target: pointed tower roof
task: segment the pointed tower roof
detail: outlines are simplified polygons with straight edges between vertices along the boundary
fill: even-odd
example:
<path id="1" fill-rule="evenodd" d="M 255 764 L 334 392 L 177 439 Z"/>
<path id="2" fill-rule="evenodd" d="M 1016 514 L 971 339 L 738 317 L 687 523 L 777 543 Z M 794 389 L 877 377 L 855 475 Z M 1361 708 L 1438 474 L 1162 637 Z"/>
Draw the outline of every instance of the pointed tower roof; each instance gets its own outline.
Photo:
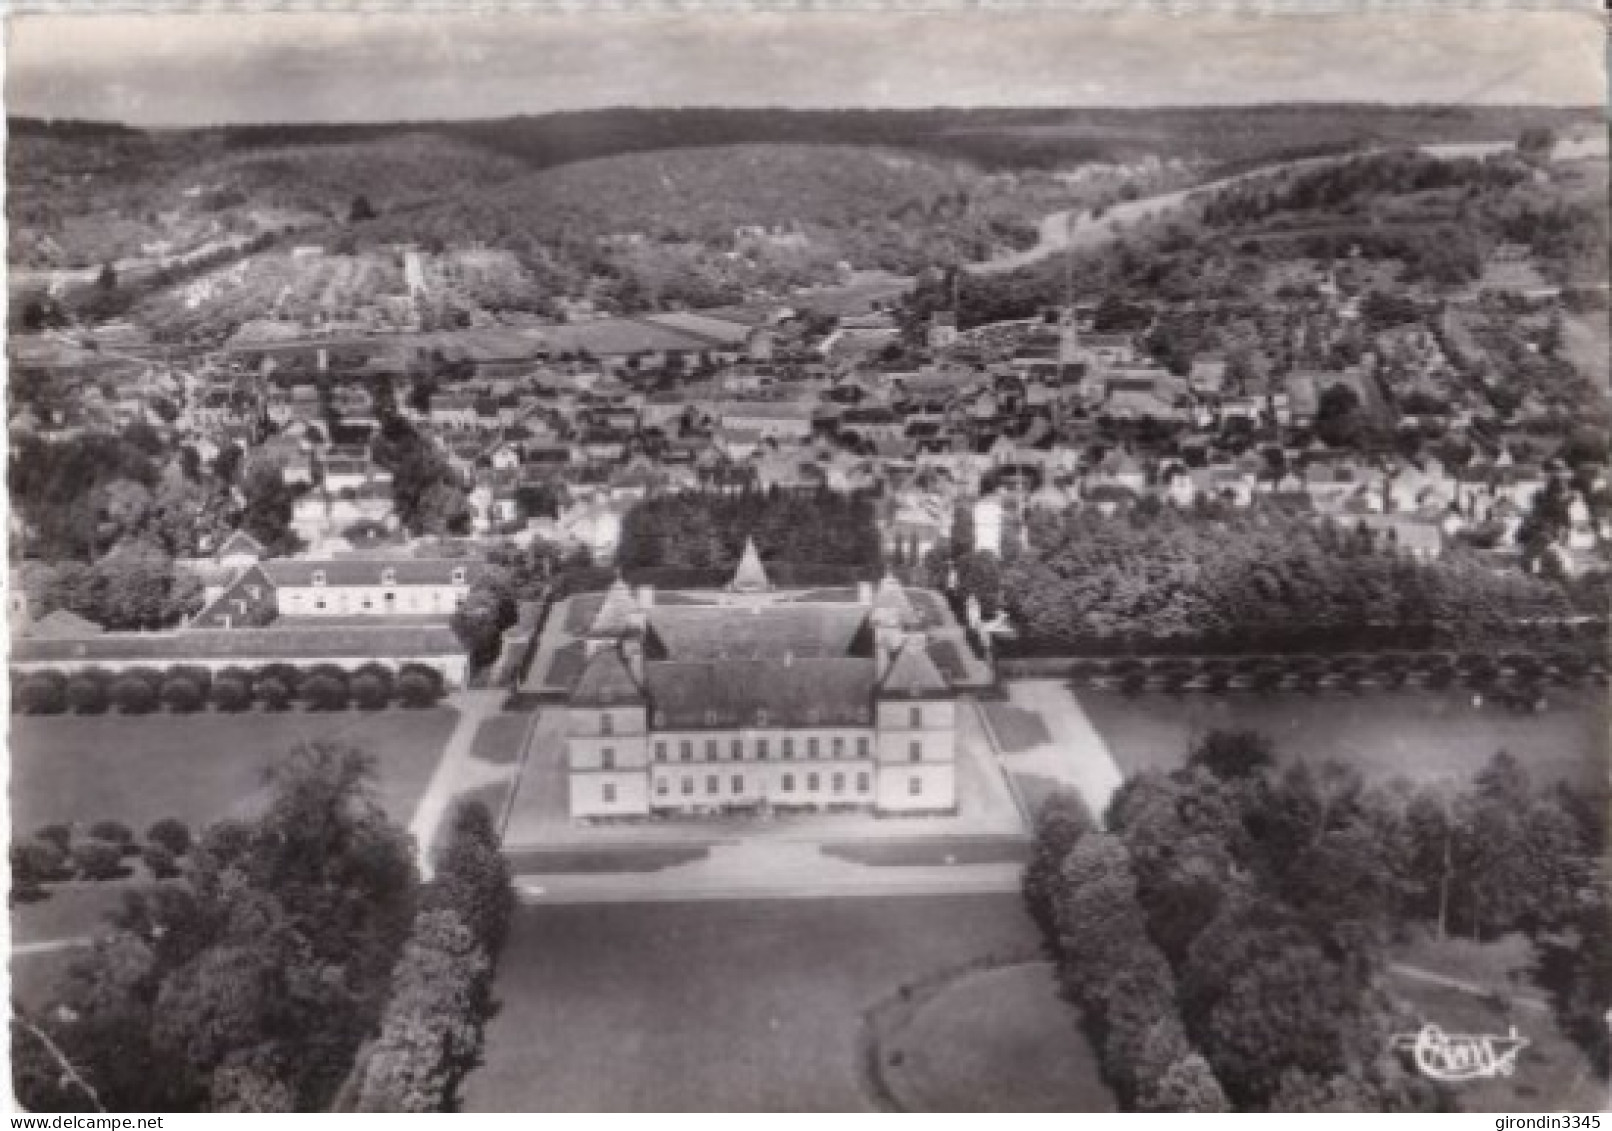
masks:
<path id="1" fill-rule="evenodd" d="M 772 587 L 763 567 L 752 538 L 747 538 L 744 552 L 730 587 L 734 591 L 744 593 L 757 593 L 769 591 Z"/>
<path id="2" fill-rule="evenodd" d="M 896 623 L 904 625 L 914 620 L 914 611 L 902 585 L 892 574 L 887 572 L 879 584 L 874 600 L 874 608 L 876 612 L 885 612 L 892 615 Z"/>
<path id="3" fill-rule="evenodd" d="M 633 626 L 633 616 L 640 610 L 636 600 L 620 574 L 610 587 L 589 631 L 589 635 L 597 637 L 618 637 L 628 634 Z"/>
<path id="4" fill-rule="evenodd" d="M 601 648 L 589 659 L 572 692 L 570 702 L 574 706 L 605 706 L 637 703 L 643 701 L 642 691 L 619 648 L 614 645 Z"/>
<path id="5" fill-rule="evenodd" d="M 903 643 L 892 662 L 879 691 L 880 697 L 939 698 L 950 696 L 949 686 L 928 654 L 926 644 L 921 635 L 910 635 Z"/>

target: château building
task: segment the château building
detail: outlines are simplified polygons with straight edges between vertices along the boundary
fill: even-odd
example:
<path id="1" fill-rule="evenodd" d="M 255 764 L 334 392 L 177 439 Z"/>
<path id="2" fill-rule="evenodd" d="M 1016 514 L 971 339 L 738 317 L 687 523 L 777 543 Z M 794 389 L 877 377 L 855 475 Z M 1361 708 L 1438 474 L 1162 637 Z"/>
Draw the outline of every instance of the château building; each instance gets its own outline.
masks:
<path id="1" fill-rule="evenodd" d="M 565 745 L 574 818 L 783 808 L 860 808 L 882 813 L 952 812 L 956 804 L 956 696 L 929 655 L 921 618 L 895 579 L 846 591 L 842 600 L 773 590 L 753 545 L 748 546 L 732 583 L 722 592 L 659 602 L 651 588 L 634 592 L 619 579 L 606 595 L 585 636 L 586 661 L 569 697 Z"/>

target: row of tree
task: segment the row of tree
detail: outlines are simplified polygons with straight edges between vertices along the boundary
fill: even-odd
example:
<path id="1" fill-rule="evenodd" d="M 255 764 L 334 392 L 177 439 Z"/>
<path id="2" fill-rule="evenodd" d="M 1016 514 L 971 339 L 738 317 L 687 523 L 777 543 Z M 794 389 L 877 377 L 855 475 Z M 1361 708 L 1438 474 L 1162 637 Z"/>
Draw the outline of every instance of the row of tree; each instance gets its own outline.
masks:
<path id="1" fill-rule="evenodd" d="M 502 854 L 492 818 L 480 801 L 461 804 L 453 814 L 434 878 L 426 887 L 411 937 L 393 974 L 390 997 L 381 1020 L 380 1033 L 364 1063 L 356 1104 L 358 1110 L 420 1112 L 457 1110 L 461 1082 L 480 1061 L 484 1026 L 495 1008 L 491 995 L 491 977 L 508 932 L 514 905 L 509 866 Z"/>
<path id="2" fill-rule="evenodd" d="M 279 662 L 252 669 L 231 666 L 216 673 L 201 665 L 175 665 L 164 669 L 140 667 L 114 671 L 91 667 L 68 673 L 48 669 L 12 674 L 12 711 L 33 715 L 52 715 L 70 711 L 83 715 L 101 714 L 115 705 L 122 714 L 145 714 L 164 706 L 180 714 L 201 710 L 210 704 L 222 712 L 240 712 L 257 705 L 267 710 L 284 710 L 299 702 L 314 710 L 339 710 L 354 704 L 364 709 L 379 710 L 394 702 L 416 708 L 433 706 L 445 692 L 442 674 L 426 664 L 406 663 L 396 672 L 377 661 L 350 671 L 329 663 L 304 668 Z"/>

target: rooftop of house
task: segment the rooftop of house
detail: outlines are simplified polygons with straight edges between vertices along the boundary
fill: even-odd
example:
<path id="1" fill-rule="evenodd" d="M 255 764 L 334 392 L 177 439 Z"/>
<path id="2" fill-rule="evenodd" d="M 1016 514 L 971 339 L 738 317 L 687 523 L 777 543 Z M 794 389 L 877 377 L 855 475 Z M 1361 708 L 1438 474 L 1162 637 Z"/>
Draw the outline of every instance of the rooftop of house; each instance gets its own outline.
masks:
<path id="1" fill-rule="evenodd" d="M 323 585 L 330 587 L 350 586 L 467 584 L 477 577 L 482 565 L 475 560 L 451 558 L 430 559 L 414 558 L 333 558 L 329 559 L 276 559 L 262 563 L 262 568 L 276 586 L 307 587 L 315 585 L 315 574 L 323 576 Z M 464 582 L 455 582 L 455 576 L 464 578 Z"/>

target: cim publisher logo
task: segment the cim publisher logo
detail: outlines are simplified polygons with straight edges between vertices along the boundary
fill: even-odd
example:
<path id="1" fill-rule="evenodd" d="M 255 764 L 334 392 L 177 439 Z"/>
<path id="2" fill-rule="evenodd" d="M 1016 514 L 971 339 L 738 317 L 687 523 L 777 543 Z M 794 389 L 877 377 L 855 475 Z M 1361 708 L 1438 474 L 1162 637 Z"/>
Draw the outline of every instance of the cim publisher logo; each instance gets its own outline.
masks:
<path id="1" fill-rule="evenodd" d="M 1437 1024 L 1429 1023 L 1415 1034 L 1397 1034 L 1390 1044 L 1395 1050 L 1409 1053 L 1420 1071 L 1429 1078 L 1445 1082 L 1458 1082 L 1512 1075 L 1515 1071 L 1517 1055 L 1531 1042 L 1518 1034 L 1513 1025 L 1507 1035 L 1446 1033 Z"/>

